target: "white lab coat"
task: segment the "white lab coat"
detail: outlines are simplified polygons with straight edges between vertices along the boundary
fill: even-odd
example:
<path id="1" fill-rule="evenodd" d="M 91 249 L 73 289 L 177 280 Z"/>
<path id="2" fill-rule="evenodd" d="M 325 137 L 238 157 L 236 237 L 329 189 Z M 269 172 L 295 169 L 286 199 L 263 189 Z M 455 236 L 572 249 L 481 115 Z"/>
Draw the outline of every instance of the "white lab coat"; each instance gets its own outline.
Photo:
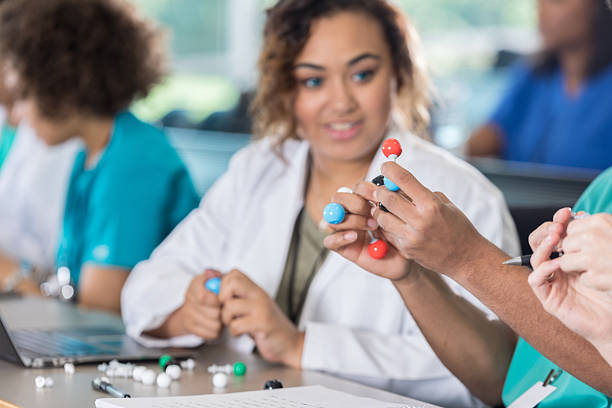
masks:
<path id="1" fill-rule="evenodd" d="M 185 292 L 192 278 L 209 267 L 225 272 L 237 267 L 274 298 L 282 276 L 296 218 L 303 205 L 303 195 L 309 145 L 304 141 L 287 141 L 283 148 L 286 164 L 271 151 L 269 139 L 248 145 L 232 158 L 229 169 L 204 197 L 199 207 L 190 214 L 153 253 L 150 259 L 139 264 L 132 271 L 122 293 L 122 312 L 129 334 L 145 342 L 142 332 L 157 327 L 183 303 Z M 299 324 L 306 333 L 302 359 L 302 368 L 322 370 L 444 406 L 473 406 L 479 404 L 436 357 L 391 283 L 360 268 L 335 253 L 330 253 L 310 286 Z M 519 246 L 516 231 L 500 191 L 472 167 L 439 148 L 414 136 L 396 131 L 389 135 L 398 139 L 405 150 L 397 162 L 408 169 L 428 188 L 445 193 L 470 219 L 484 236 L 511 254 L 517 254 Z M 367 176 L 368 181 L 379 174 L 381 164 L 387 159 L 379 152 L 375 156 Z M 449 279 L 453 289 L 485 309 L 471 294 Z M 196 336 L 182 336 L 167 344 L 192 345 Z M 244 337 L 229 344 L 253 347 Z"/>
<path id="2" fill-rule="evenodd" d="M 0 171 L 0 252 L 15 259 L 27 262 L 36 267 L 42 273 L 54 270 L 57 252 L 57 248 L 69 178 L 74 162 L 76 152 L 81 144 L 75 141 L 70 141 L 56 147 L 47 147 L 27 124 L 23 123 L 18 126 L 15 140 Z M 0 109 L 0 123 L 4 121 L 5 111 Z"/>

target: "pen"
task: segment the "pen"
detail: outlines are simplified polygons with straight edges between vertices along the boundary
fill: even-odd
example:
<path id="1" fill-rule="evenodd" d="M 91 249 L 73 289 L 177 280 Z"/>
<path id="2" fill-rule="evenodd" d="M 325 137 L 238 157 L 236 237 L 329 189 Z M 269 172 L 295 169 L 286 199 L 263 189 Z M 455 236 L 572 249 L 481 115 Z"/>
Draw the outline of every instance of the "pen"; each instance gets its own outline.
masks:
<path id="1" fill-rule="evenodd" d="M 130 395 L 116 388 L 111 384 L 105 381 L 100 378 L 95 378 L 92 382 L 92 388 L 97 391 L 105 392 L 116 398 L 131 398 Z"/>
<path id="2" fill-rule="evenodd" d="M 510 259 L 502 263 L 505 265 L 518 266 L 527 266 L 532 267 L 530 260 L 533 254 L 528 255 L 524 255 Z M 571 215 L 571 221 L 576 220 L 583 219 L 591 215 L 583 211 L 580 211 L 576 213 L 572 212 Z M 549 259 L 555 259 L 563 255 L 563 252 L 552 252 Z"/>
<path id="3" fill-rule="evenodd" d="M 528 254 L 530 255 L 524 255 L 510 259 L 502 263 L 505 265 L 520 266 L 527 266 L 531 267 L 531 263 L 530 261 L 533 254 Z M 550 256 L 550 259 L 555 259 L 561 256 L 563 254 L 559 252 L 552 252 Z"/>

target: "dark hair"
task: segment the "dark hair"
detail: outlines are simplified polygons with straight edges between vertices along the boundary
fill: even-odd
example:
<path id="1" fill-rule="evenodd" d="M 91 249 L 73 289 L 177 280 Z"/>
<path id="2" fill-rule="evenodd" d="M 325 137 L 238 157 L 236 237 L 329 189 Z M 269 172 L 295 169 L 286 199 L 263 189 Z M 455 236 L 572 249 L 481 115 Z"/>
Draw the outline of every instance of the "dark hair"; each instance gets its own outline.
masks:
<path id="1" fill-rule="evenodd" d="M 612 0 L 593 0 L 595 9 L 593 15 L 593 20 L 590 25 L 592 28 L 592 36 L 594 43 L 594 52 L 588 65 L 586 74 L 590 77 L 595 75 L 612 64 L 612 24 L 610 20 L 610 7 Z M 551 73 L 559 67 L 559 57 L 557 53 L 553 52 L 543 52 L 535 55 L 533 61 L 535 72 L 541 75 L 546 75 Z"/>
<path id="2" fill-rule="evenodd" d="M 133 100 L 146 95 L 154 84 L 160 80 L 165 71 L 165 48 L 161 33 L 148 22 L 140 19 L 133 7 L 119 0 L 5 0 L 0 7 L 0 55 L 18 75 L 18 97 L 31 96 L 36 99 L 42 114 L 50 118 L 60 118 L 74 111 L 105 117 L 113 116 L 130 105 Z"/>
<path id="3" fill-rule="evenodd" d="M 293 67 L 295 60 L 308 41 L 311 26 L 316 20 L 344 11 L 360 12 L 372 17 L 380 24 L 389 48 L 397 83 L 398 94 L 396 106 L 403 126 L 418 134 L 426 135 L 429 122 L 430 91 L 428 78 L 420 52 L 420 44 L 416 31 L 402 13 L 384 0 L 280 0 L 276 5 L 267 10 L 267 18 L 264 30 L 264 40 L 259 59 L 259 78 L 256 95 L 252 107 L 254 119 L 254 132 L 257 137 L 273 135 L 278 137 L 278 145 L 287 139 L 296 137 L 296 122 L 293 111 L 296 83 L 293 73 Z"/>

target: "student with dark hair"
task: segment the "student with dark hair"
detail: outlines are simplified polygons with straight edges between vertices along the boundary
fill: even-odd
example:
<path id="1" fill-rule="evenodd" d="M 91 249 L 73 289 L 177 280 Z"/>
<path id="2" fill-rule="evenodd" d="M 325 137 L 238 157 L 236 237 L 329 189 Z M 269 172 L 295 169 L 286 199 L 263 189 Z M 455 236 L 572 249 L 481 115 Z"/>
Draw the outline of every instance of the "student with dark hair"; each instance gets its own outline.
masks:
<path id="1" fill-rule="evenodd" d="M 5 64 L 0 60 L 0 226 L 0 292 L 38 292 L 40 282 L 45 280 L 54 271 L 59 233 L 69 175 L 78 145 L 77 141 L 66 143 L 60 147 L 52 148 L 36 137 L 32 127 L 22 120 L 14 96 L 9 90 L 12 78 L 4 79 Z"/>
<path id="2" fill-rule="evenodd" d="M 506 160 L 532 162 L 603 170 L 612 164 L 612 99 L 608 98 L 612 91 L 612 30 L 606 0 L 539 0 L 539 22 L 543 43 L 543 50 L 529 61 L 521 63 L 515 69 L 507 92 L 488 122 L 473 132 L 467 143 L 466 153 L 473 156 L 498 156 Z"/>
<path id="3" fill-rule="evenodd" d="M 57 260 L 58 269 L 76 292 L 78 301 L 85 305 L 119 311 L 121 289 L 130 269 L 139 261 L 148 257 L 154 248 L 197 203 L 197 196 L 186 168 L 162 132 L 139 120 L 126 110 L 134 99 L 145 95 L 164 73 L 164 50 L 159 32 L 147 22 L 138 17 L 132 7 L 120 0 L 7 0 L 0 9 L 0 58 L 7 63 L 5 78 L 15 77 L 12 91 L 23 106 L 24 116 L 41 139 L 49 145 L 57 145 L 76 138 L 82 139 L 85 149 L 76 156 L 68 188 Z"/>

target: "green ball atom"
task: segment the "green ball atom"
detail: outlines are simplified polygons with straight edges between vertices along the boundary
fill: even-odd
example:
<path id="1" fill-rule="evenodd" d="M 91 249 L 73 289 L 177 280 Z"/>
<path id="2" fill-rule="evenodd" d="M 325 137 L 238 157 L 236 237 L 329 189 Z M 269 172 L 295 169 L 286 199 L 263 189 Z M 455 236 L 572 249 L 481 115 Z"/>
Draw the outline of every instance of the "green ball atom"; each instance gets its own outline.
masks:
<path id="1" fill-rule="evenodd" d="M 159 359 L 159 365 L 164 371 L 166 364 L 172 360 L 172 357 L 169 355 L 162 355 Z"/>
<path id="2" fill-rule="evenodd" d="M 246 372 L 247 368 L 245 364 L 245 363 L 239 361 L 235 363 L 233 367 L 235 377 L 236 376 L 244 376 Z"/>

